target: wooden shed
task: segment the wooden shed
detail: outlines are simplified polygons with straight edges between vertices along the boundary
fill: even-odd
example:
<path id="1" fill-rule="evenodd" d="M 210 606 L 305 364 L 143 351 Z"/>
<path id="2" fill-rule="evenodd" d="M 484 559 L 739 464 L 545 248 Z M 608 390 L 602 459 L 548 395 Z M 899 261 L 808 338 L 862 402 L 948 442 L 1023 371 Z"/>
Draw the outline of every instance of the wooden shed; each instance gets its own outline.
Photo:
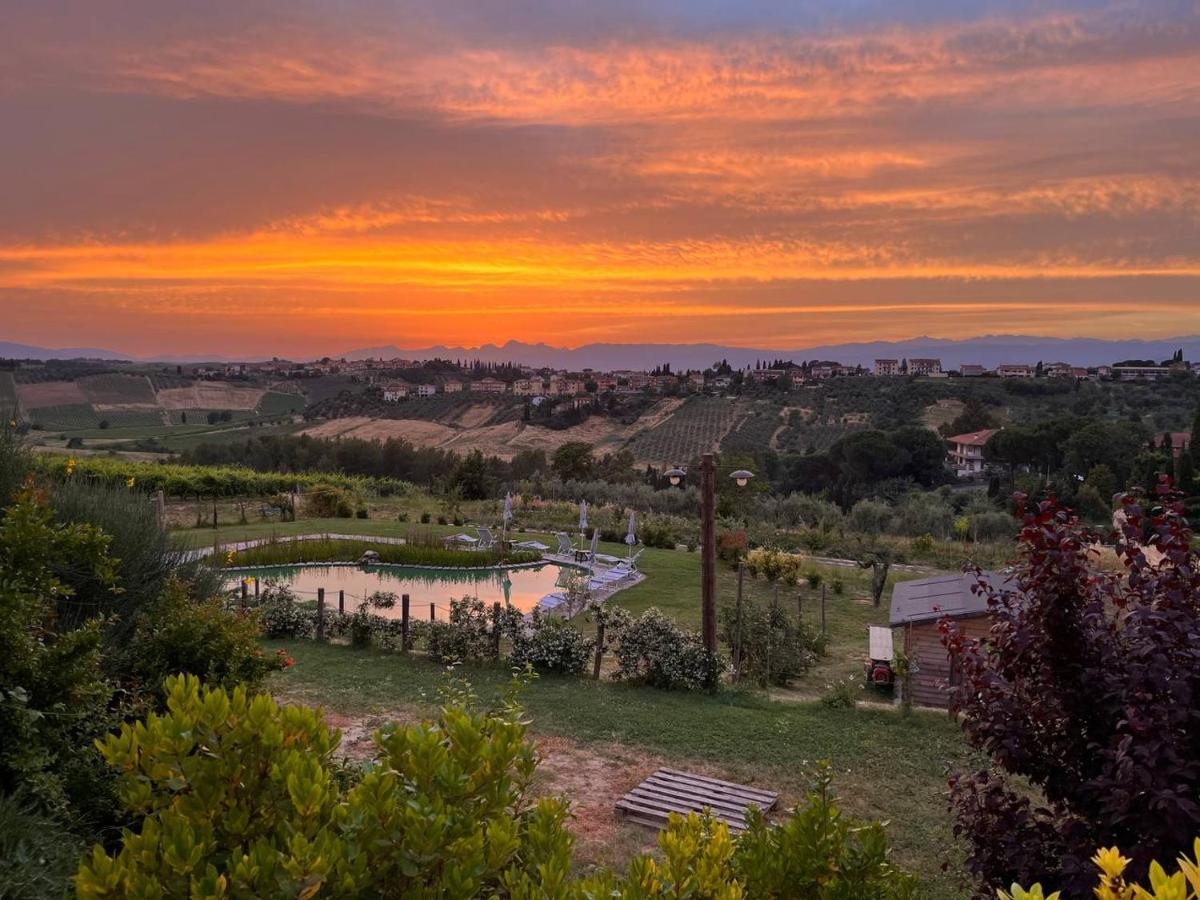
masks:
<path id="1" fill-rule="evenodd" d="M 895 583 L 891 599 L 890 624 L 894 630 L 900 630 L 895 644 L 903 649 L 914 670 L 909 682 L 913 705 L 947 709 L 949 703 L 949 688 L 957 683 L 958 675 L 941 640 L 939 623 L 948 616 L 969 637 L 979 637 L 986 634 L 990 626 L 987 594 L 972 590 L 980 578 L 973 573 L 945 575 Z M 1005 590 L 1011 583 L 1008 576 L 989 572 L 982 576 L 995 590 Z M 897 697 L 904 687 L 897 684 Z"/>

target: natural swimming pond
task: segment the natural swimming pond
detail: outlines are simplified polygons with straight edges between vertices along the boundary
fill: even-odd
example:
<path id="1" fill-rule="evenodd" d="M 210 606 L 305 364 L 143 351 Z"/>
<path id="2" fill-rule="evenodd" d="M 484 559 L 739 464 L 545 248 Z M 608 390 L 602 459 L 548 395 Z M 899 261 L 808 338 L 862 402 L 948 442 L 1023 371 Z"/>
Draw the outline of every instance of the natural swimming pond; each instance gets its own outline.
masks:
<path id="1" fill-rule="evenodd" d="M 449 606 L 449 601 L 467 596 L 477 597 L 489 605 L 494 602 L 509 603 L 523 612 L 531 611 L 542 597 L 563 587 L 569 568 L 547 563 L 536 566 L 511 569 L 442 569 L 392 565 L 362 566 L 308 564 L 229 571 L 229 582 L 233 587 L 242 579 L 249 579 L 252 593 L 254 577 L 264 584 L 269 581 L 286 583 L 301 600 L 315 600 L 319 588 L 325 588 L 327 606 L 336 609 L 340 590 L 344 592 L 346 612 L 352 612 L 365 597 L 377 591 L 410 595 L 411 616 L 424 618 L 428 616 L 431 602 L 438 607 L 437 618 L 444 619 Z M 402 613 L 398 603 L 393 610 L 380 610 L 377 614 L 398 618 Z"/>

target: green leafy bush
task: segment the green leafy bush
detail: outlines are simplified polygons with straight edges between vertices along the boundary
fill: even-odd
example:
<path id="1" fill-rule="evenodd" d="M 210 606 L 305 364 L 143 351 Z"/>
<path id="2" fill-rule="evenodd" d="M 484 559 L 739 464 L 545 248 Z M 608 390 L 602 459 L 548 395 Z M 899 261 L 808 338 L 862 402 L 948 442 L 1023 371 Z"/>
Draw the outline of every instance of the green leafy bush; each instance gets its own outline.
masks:
<path id="1" fill-rule="evenodd" d="M 826 689 L 820 697 L 820 702 L 828 708 L 853 708 L 861 697 L 863 690 L 861 678 L 849 677 L 844 679 L 837 680 L 826 685 Z"/>
<path id="2" fill-rule="evenodd" d="M 55 631 L 56 606 L 71 599 L 72 589 L 55 574 L 67 563 L 101 582 L 114 583 L 114 563 L 107 554 L 108 537 L 90 524 L 58 525 L 51 510 L 35 492 L 26 489 L 6 511 L 0 524 L 0 794 L 23 790 L 38 808 L 57 816 L 104 815 L 106 805 L 104 780 L 88 742 L 113 724 L 109 703 L 113 689 L 101 673 L 102 623 L 94 620 L 70 632 Z"/>
<path id="3" fill-rule="evenodd" d="M 377 553 L 381 563 L 403 565 L 474 568 L 492 567 L 501 564 L 519 565 L 535 563 L 542 557 L 535 551 L 516 551 L 506 555 L 494 550 L 453 549 L 425 541 L 413 534 L 405 544 L 383 543 L 366 538 L 360 539 L 316 538 L 303 540 L 273 541 L 235 552 L 224 560 L 225 566 L 234 567 L 257 565 L 272 566 L 318 562 L 357 561 L 367 550 Z"/>
<path id="4" fill-rule="evenodd" d="M 558 616 L 543 616 L 535 609 L 527 630 L 523 629 L 514 643 L 511 662 L 523 668 L 527 665 L 538 671 L 573 675 L 582 673 L 594 654 L 595 642 L 586 637 L 566 620 Z"/>
<path id="5" fill-rule="evenodd" d="M 304 496 L 304 511 L 310 516 L 316 518 L 349 518 L 353 516 L 357 501 L 354 494 L 340 487 L 332 485 L 318 485 L 309 489 Z"/>
<path id="6" fill-rule="evenodd" d="M 437 721 L 411 725 L 387 725 L 375 734 L 376 760 L 360 779 L 347 785 L 331 762 L 340 738 L 312 708 L 278 706 L 267 696 L 203 688 L 195 677 L 168 678 L 166 712 L 101 741 L 101 753 L 120 774 L 122 801 L 141 823 L 126 832 L 113 854 L 98 844 L 79 866 L 75 887 L 81 900 L 133 897 L 508 897 L 517 900 L 582 900 L 603 897 L 637 900 L 680 898 L 801 897 L 822 900 L 906 900 L 914 896 L 915 879 L 892 866 L 882 826 L 843 817 L 832 796 L 828 765 L 823 765 L 808 801 L 777 827 L 750 812 L 748 829 L 735 840 L 724 823 L 702 815 L 674 816 L 659 837 L 660 853 L 635 857 L 624 880 L 603 869 L 579 878 L 572 865 L 573 838 L 564 826 L 569 812 L 563 800 L 527 797 L 538 761 L 512 693 L 486 712 L 465 688 L 451 688 Z"/>
<path id="7" fill-rule="evenodd" d="M 41 900 L 45 898 L 66 896 L 69 888 L 69 874 L 77 863 L 83 843 L 56 819 L 36 812 L 11 795 L 0 793 L 0 895 L 9 900 Z"/>
<path id="8" fill-rule="evenodd" d="M 373 614 L 373 610 L 394 608 L 397 598 L 396 593 L 377 591 L 364 599 L 355 612 L 348 617 L 345 626 L 350 638 L 351 646 L 361 649 L 371 646 L 373 639 L 380 637 L 388 639 L 391 633 L 384 625 L 386 620 Z"/>
<path id="9" fill-rule="evenodd" d="M 98 845 L 79 867 L 77 890 L 80 898 L 163 896 L 219 897 L 224 896 L 558 896 L 571 878 L 571 839 L 564 826 L 567 809 L 561 801 L 526 799 L 537 757 L 512 706 L 480 713 L 461 695 L 451 697 L 437 722 L 405 726 L 389 725 L 375 734 L 377 760 L 359 783 L 343 793 L 335 779 L 331 760 L 340 738 L 312 708 L 277 706 L 268 696 L 203 688 L 197 679 L 188 676 L 168 679 L 167 713 L 109 737 L 99 745 L 106 760 L 121 773 L 121 798 L 129 811 L 143 817 L 139 828 L 126 832 L 115 855 Z"/>
<path id="10" fill-rule="evenodd" d="M 728 665 L 719 654 L 709 653 L 704 647 L 699 634 L 682 628 L 655 608 L 651 608 L 624 628 L 616 654 L 619 666 L 614 677 L 665 689 L 714 690 L 718 685 Z"/>
<path id="11" fill-rule="evenodd" d="M 492 657 L 492 617 L 486 605 L 477 598 L 451 599 L 448 620 L 429 623 L 426 635 L 426 649 L 430 658 L 437 662 L 447 663 L 458 662 L 476 662 Z"/>
<path id="12" fill-rule="evenodd" d="M 152 609 L 139 618 L 130 648 L 131 671 L 144 685 L 158 691 L 165 673 L 184 673 L 198 676 L 208 684 L 232 688 L 240 683 L 252 690 L 257 689 L 267 674 L 281 667 L 280 657 L 264 657 L 259 642 L 262 630 L 256 614 L 231 611 L 217 598 L 195 599 L 180 580 L 171 579 L 167 583 L 162 596 Z"/>
<path id="13" fill-rule="evenodd" d="M 749 678 L 761 686 L 769 684 L 785 686 L 810 668 L 824 648 L 824 640 L 810 628 L 789 615 L 780 607 L 748 602 L 742 605 L 739 624 L 739 612 L 735 606 L 723 606 L 720 611 L 722 638 L 727 645 L 738 648 L 736 654 L 740 676 Z"/>

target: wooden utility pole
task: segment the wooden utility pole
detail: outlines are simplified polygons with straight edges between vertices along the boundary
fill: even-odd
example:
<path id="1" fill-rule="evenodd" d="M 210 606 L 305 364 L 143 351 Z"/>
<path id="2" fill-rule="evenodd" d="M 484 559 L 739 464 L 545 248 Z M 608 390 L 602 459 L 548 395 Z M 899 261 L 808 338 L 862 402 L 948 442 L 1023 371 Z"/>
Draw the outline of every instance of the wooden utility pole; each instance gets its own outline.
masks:
<path id="1" fill-rule="evenodd" d="M 316 635 L 316 640 L 320 642 L 325 640 L 325 589 L 322 587 L 317 589 L 317 612 Z"/>
<path id="2" fill-rule="evenodd" d="M 745 564 L 739 560 L 737 572 L 737 583 L 734 650 L 734 681 L 740 681 L 740 675 L 742 644 L 742 614 L 744 579 Z"/>
<path id="3" fill-rule="evenodd" d="M 344 589 L 339 589 L 338 606 L 339 614 L 344 615 L 345 610 L 344 595 Z"/>
<path id="4" fill-rule="evenodd" d="M 712 654 L 717 651 L 717 632 L 715 598 L 715 466 L 713 453 L 704 453 L 701 460 L 701 479 L 700 483 L 701 503 L 702 590 L 702 633 L 705 649 Z"/>

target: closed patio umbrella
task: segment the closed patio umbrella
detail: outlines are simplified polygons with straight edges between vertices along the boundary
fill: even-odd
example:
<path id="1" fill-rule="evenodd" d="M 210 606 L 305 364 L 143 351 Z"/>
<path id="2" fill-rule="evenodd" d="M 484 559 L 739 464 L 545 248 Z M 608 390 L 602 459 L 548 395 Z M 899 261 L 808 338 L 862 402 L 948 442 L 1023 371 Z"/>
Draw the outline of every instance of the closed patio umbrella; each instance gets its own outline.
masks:
<path id="1" fill-rule="evenodd" d="M 580 504 L 579 521 L 580 547 L 582 550 L 584 538 L 588 523 L 587 514 L 588 508 L 586 500 L 581 500 Z"/>
<path id="2" fill-rule="evenodd" d="M 503 518 L 502 539 L 507 540 L 507 528 L 512 517 L 511 493 L 506 493 L 503 509 Z"/>

